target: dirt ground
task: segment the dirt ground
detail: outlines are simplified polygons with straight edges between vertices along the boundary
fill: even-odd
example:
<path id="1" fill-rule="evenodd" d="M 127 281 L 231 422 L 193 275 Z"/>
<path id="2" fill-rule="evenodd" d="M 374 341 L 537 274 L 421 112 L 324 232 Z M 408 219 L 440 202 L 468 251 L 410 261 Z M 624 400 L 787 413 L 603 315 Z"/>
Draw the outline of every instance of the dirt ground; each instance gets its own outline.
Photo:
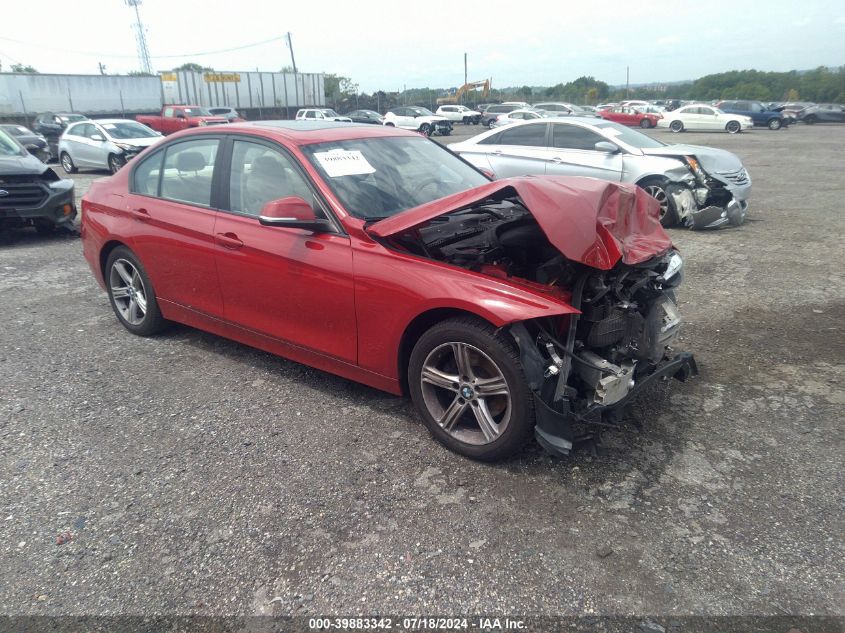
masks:
<path id="1" fill-rule="evenodd" d="M 183 326 L 152 340 L 132 337 L 116 321 L 73 237 L 42 238 L 27 229 L 0 237 L 0 614 L 492 614 L 635 615 L 663 624 L 680 615 L 843 615 L 842 411 L 845 404 L 845 338 L 843 126 L 803 126 L 776 132 L 760 129 L 738 135 L 651 132 L 660 139 L 724 147 L 739 155 L 752 175 L 754 189 L 747 223 L 740 228 L 711 232 L 670 231 L 686 260 L 685 282 L 678 294 L 685 322 L 682 347 L 695 352 L 702 374 L 692 382 L 661 385 L 639 401 L 625 431 L 606 434 L 602 455 L 580 450 L 567 459 L 549 458 L 536 446 L 503 465 L 483 465 L 452 454 L 433 441 L 406 401 Z M 76 176 L 80 196 L 93 176 Z M 460 127 L 446 143 L 468 136 Z"/>

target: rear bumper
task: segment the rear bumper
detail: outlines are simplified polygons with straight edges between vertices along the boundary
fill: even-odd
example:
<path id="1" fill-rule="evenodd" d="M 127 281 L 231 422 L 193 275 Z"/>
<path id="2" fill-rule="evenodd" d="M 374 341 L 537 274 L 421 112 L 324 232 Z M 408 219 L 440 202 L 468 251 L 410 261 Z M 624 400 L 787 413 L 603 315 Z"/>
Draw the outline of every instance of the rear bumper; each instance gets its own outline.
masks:
<path id="1" fill-rule="evenodd" d="M 588 417 L 597 414 L 603 415 L 621 410 L 635 397 L 656 380 L 666 377 L 673 377 L 683 382 L 698 374 L 698 368 L 692 353 L 683 352 L 659 364 L 651 374 L 638 380 L 635 386 L 630 389 L 625 397 L 610 406 L 594 405 L 579 413 L 564 414 L 552 409 L 535 392 L 534 397 L 536 418 L 535 435 L 537 442 L 550 454 L 565 456 L 569 454 L 576 438 L 573 425 L 578 422 L 586 422 Z"/>

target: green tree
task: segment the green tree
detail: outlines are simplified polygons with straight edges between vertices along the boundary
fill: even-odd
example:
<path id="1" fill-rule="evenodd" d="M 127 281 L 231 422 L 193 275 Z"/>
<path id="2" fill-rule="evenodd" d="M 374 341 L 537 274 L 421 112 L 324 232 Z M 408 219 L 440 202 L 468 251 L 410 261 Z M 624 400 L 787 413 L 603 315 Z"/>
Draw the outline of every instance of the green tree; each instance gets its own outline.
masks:
<path id="1" fill-rule="evenodd" d="M 214 69 L 210 67 L 205 67 L 197 63 L 189 62 L 190 63 L 185 63 L 173 69 L 173 71 L 181 71 L 198 72 L 213 71 Z"/>
<path id="2" fill-rule="evenodd" d="M 145 72 L 145 71 L 132 70 L 132 71 L 127 72 L 128 77 L 129 76 L 143 76 L 141 77 L 155 76 L 154 74 Z"/>
<path id="3" fill-rule="evenodd" d="M 530 99 L 533 93 L 531 86 L 524 85 L 518 90 L 518 94 L 526 100 Z"/>
<path id="4" fill-rule="evenodd" d="M 38 74 L 38 71 L 33 66 L 29 65 L 25 65 L 18 63 L 11 65 L 11 72 L 21 73 Z"/>

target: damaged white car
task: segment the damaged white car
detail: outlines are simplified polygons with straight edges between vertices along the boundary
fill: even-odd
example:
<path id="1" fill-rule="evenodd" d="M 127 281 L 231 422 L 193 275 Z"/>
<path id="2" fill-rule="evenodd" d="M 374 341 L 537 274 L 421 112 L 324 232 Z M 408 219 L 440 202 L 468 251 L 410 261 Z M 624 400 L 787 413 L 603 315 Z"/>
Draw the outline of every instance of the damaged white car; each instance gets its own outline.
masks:
<path id="1" fill-rule="evenodd" d="M 515 123 L 503 129 L 494 129 L 448 147 L 478 168 L 492 173 L 498 178 L 532 175 L 586 176 L 639 185 L 659 202 L 661 222 L 665 227 L 679 225 L 700 229 L 743 224 L 751 191 L 751 178 L 738 157 L 728 151 L 693 145 L 668 145 L 638 131 L 613 122 L 584 118 L 568 117 L 564 119 L 546 119 Z"/>

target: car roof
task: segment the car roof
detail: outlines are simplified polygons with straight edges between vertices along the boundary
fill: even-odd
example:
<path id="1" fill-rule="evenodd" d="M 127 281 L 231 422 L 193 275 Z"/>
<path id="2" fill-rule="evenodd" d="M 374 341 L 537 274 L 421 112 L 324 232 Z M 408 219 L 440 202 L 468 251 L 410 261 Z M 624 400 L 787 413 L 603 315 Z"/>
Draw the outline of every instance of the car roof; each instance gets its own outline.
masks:
<path id="1" fill-rule="evenodd" d="M 137 121 L 130 119 L 115 118 L 111 119 L 93 119 L 86 122 L 92 123 L 101 124 L 131 123 L 138 123 Z M 83 123 L 82 121 L 77 123 Z"/>
<path id="2" fill-rule="evenodd" d="M 211 126 L 191 129 L 190 134 L 208 133 L 212 134 L 245 132 L 251 133 L 287 141 L 294 145 L 306 145 L 325 142 L 366 138 L 391 137 L 419 137 L 417 133 L 391 127 L 352 123 L 314 120 L 305 121 L 272 120 L 250 122 L 234 123 L 224 126 Z"/>

